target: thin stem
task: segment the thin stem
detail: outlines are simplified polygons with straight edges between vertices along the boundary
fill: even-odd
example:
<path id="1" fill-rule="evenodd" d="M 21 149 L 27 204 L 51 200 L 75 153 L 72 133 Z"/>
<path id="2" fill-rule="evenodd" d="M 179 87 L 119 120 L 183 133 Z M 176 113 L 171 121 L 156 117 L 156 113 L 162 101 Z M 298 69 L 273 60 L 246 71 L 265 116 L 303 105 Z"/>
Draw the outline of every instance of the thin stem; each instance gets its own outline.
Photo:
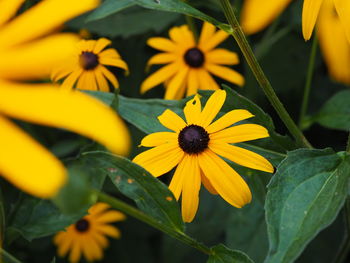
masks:
<path id="1" fill-rule="evenodd" d="M 151 226 L 184 243 L 195 248 L 200 251 L 210 256 L 212 253 L 211 249 L 188 236 L 179 229 L 175 229 L 163 224 L 152 217 L 151 217 L 137 209 L 117 199 L 106 194 L 100 192 L 96 192 L 99 201 L 105 202 L 114 208 L 119 210 Z"/>
<path id="2" fill-rule="evenodd" d="M 311 88 L 311 86 L 314 70 L 315 60 L 317 52 L 318 42 L 316 34 L 313 38 L 312 46 L 309 61 L 307 72 L 306 82 L 305 83 L 303 99 L 300 113 L 299 122 L 299 128 L 302 129 L 303 122 L 307 109 L 309 100 L 309 96 Z"/>
<path id="3" fill-rule="evenodd" d="M 344 216 L 345 220 L 346 228 L 344 239 L 341 245 L 340 249 L 335 258 L 334 263 L 341 263 L 346 262 L 347 257 L 350 251 L 350 197 L 348 197 L 345 203 L 343 213 L 344 211 Z"/>
<path id="4" fill-rule="evenodd" d="M 347 151 L 350 155 L 350 130 L 349 132 L 348 139 L 346 149 L 346 153 Z"/>
<path id="5" fill-rule="evenodd" d="M 0 247 L 0 255 L 1 259 L 0 262 L 2 262 L 2 260 L 3 259 L 5 260 L 3 262 L 8 263 L 23 263 L 17 259 L 13 256 Z M 3 258 L 1 257 L 3 256 Z"/>
<path id="6" fill-rule="evenodd" d="M 261 68 L 241 28 L 239 24 L 231 6 L 229 0 L 220 0 L 224 13 L 228 21 L 232 28 L 232 34 L 240 48 L 245 58 L 260 86 L 263 90 L 265 94 L 276 111 L 300 147 L 312 148 L 311 144 L 307 140 L 299 129 L 286 110 L 274 91 L 270 83 Z"/>

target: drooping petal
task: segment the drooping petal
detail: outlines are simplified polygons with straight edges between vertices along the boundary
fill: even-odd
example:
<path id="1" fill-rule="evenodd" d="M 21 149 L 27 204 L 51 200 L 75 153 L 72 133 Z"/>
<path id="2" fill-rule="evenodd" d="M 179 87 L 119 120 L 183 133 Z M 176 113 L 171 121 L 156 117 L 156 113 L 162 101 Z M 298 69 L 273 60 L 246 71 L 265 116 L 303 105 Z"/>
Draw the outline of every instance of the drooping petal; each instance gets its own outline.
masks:
<path id="1" fill-rule="evenodd" d="M 236 126 L 225 129 L 212 134 L 210 134 L 210 140 L 214 141 L 230 143 L 235 143 L 253 140 L 263 138 L 269 137 L 269 135 L 267 129 L 262 126 L 254 124 L 242 124 Z"/>
<path id="2" fill-rule="evenodd" d="M 161 145 L 165 143 L 177 141 L 177 139 L 178 135 L 176 133 L 172 132 L 157 132 L 148 135 L 142 139 L 140 145 L 146 147 L 153 147 Z"/>
<path id="3" fill-rule="evenodd" d="M 237 122 L 250 118 L 254 116 L 250 112 L 246 110 L 239 109 L 237 110 L 232 110 L 224 115 L 220 118 L 214 122 L 209 125 L 206 129 L 208 133 L 214 133 L 218 131 L 222 130 L 228 127 Z"/>
<path id="4" fill-rule="evenodd" d="M 114 75 L 114 74 L 110 72 L 107 68 L 101 65 L 99 65 L 96 69 L 96 70 L 100 70 L 105 77 L 109 80 L 114 88 L 117 89 L 119 88 L 119 83 L 117 79 Z"/>
<path id="5" fill-rule="evenodd" d="M 141 166 L 154 176 L 157 177 L 162 175 L 168 172 L 176 166 L 180 162 L 183 157 L 184 153 L 179 147 L 177 141 L 174 142 L 166 143 L 141 153 L 134 158 L 133 161 L 134 162 Z"/>
<path id="6" fill-rule="evenodd" d="M 177 200 L 179 199 L 182 192 L 184 179 L 188 174 L 188 170 L 187 172 L 186 168 L 190 159 L 189 155 L 185 154 L 183 158 L 179 163 L 179 164 L 176 169 L 169 186 L 170 191 L 174 194 L 174 196 L 176 199 Z"/>
<path id="7" fill-rule="evenodd" d="M 272 173 L 274 172 L 274 168 L 268 160 L 262 156 L 251 151 L 236 146 L 230 145 L 226 143 L 220 143 L 216 142 L 214 143 L 210 142 L 209 147 L 212 151 L 219 155 L 240 165 L 250 168 Z"/>
<path id="8" fill-rule="evenodd" d="M 105 38 L 99 38 L 96 42 L 95 47 L 94 45 L 93 53 L 97 54 L 99 53 L 105 48 L 112 43 L 111 42 L 111 41 Z"/>
<path id="9" fill-rule="evenodd" d="M 216 90 L 210 97 L 206 103 L 206 104 L 201 114 L 199 125 L 203 126 L 205 129 L 210 124 L 219 112 L 223 105 L 225 101 L 226 97 L 226 91 L 222 90 Z"/>
<path id="10" fill-rule="evenodd" d="M 46 198 L 54 196 L 66 181 L 66 172 L 64 166 L 48 151 L 29 136 L 0 114 L 0 143 L 1 147 L 0 152 L 0 174 L 17 187 L 26 192 L 37 197 Z"/>
<path id="11" fill-rule="evenodd" d="M 106 248 L 108 246 L 109 242 L 107 238 L 103 235 L 101 233 L 95 232 L 91 232 L 92 237 L 95 239 L 99 246 L 103 247 L 101 248 Z"/>
<path id="12" fill-rule="evenodd" d="M 242 86 L 244 85 L 244 77 L 239 73 L 227 67 L 217 65 L 208 63 L 205 66 L 208 71 L 213 74 L 232 83 L 237 85 Z"/>
<path id="13" fill-rule="evenodd" d="M 79 261 L 81 257 L 82 251 L 82 240 L 80 238 L 76 238 L 72 244 L 71 251 L 70 249 L 69 261 L 73 263 L 75 263 Z"/>
<path id="14" fill-rule="evenodd" d="M 124 123 L 116 114 L 113 110 L 101 102 L 89 96 L 77 91 L 72 91 L 68 92 L 57 88 L 56 86 L 43 84 L 44 85 L 30 85 L 5 82 L 1 82 L 0 89 L 0 112 L 9 116 L 38 124 L 64 128 L 91 138 L 106 146 L 114 152 L 121 154 L 125 154 L 129 151 L 130 140 L 128 131 Z"/>
<path id="15" fill-rule="evenodd" d="M 0 48 L 12 46 L 40 37 L 54 30 L 65 22 L 74 17 L 96 7 L 100 1 L 96 0 L 87 0 L 83 1 L 77 0 L 49 0 L 40 2 L 25 12 L 20 15 L 0 29 Z M 30 30 L 28 30 L 28 26 L 30 26 Z"/>
<path id="16" fill-rule="evenodd" d="M 208 179 L 204 174 L 205 173 L 201 172 L 201 181 L 204 186 L 211 194 L 215 195 L 219 194 L 218 193 L 214 188 Z"/>
<path id="17" fill-rule="evenodd" d="M 198 157 L 200 167 L 205 176 L 206 176 L 214 188 L 220 195 L 222 198 L 235 207 L 240 208 L 251 201 L 251 193 L 249 187 L 239 174 L 234 171 L 230 166 L 214 153 L 208 150 L 200 154 Z"/>
<path id="18" fill-rule="evenodd" d="M 60 64 L 68 58 L 74 53 L 78 39 L 77 37 L 71 34 L 57 34 L 18 47 L 6 50 L 6 52 L 1 52 L 0 69 L 0 74 L 1 78 L 12 79 L 36 79 L 50 76 L 52 69 Z"/>
<path id="19" fill-rule="evenodd" d="M 199 81 L 198 77 L 197 70 L 193 69 L 190 69 L 188 74 L 187 81 L 187 89 L 186 96 L 190 96 L 196 94 L 198 90 L 199 86 Z"/>
<path id="20" fill-rule="evenodd" d="M 179 64 L 177 63 L 172 63 L 170 64 L 165 66 L 160 69 L 151 75 L 145 80 L 143 82 L 141 85 L 141 93 L 144 93 L 150 89 L 162 83 L 172 77 L 181 68 Z"/>
<path id="21" fill-rule="evenodd" d="M 239 63 L 239 58 L 237 54 L 237 53 L 229 51 L 229 50 L 219 48 L 211 51 L 206 54 L 206 59 L 209 63 L 214 64 L 233 65 L 235 65 Z"/>
<path id="22" fill-rule="evenodd" d="M 321 5 L 323 1 L 324 0 L 304 0 L 303 4 L 302 17 L 302 28 L 303 36 L 305 40 L 309 40 L 310 39 L 317 19 Z"/>
<path id="23" fill-rule="evenodd" d="M 121 59 L 117 58 L 119 59 L 105 57 L 101 57 L 99 60 L 99 62 L 103 65 L 112 66 L 124 69 L 126 71 L 128 71 L 128 67 L 126 63 Z"/>
<path id="24" fill-rule="evenodd" d="M 175 99 L 177 94 L 180 93 L 181 87 L 183 87 L 183 85 L 186 79 L 189 69 L 189 67 L 182 67 L 184 68 L 180 68 L 179 70 L 169 82 L 166 89 L 165 96 L 164 98 L 167 100 Z"/>
<path id="25" fill-rule="evenodd" d="M 270 0 L 266 1 L 256 0 L 245 0 L 242 8 L 241 15 L 241 24 L 243 29 L 246 34 L 252 34 L 256 33 L 260 31 L 270 24 L 271 22 L 277 18 L 292 0 Z"/>
<path id="26" fill-rule="evenodd" d="M 198 95 L 195 95 L 193 99 L 188 101 L 186 104 L 186 106 L 184 108 L 184 113 L 188 125 L 193 124 L 197 124 L 200 119 L 201 109 L 201 103 L 200 99 Z"/>
<path id="27" fill-rule="evenodd" d="M 350 29 L 349 24 L 350 26 L 350 1 L 342 0 L 333 0 L 337 13 L 345 31 L 349 45 L 350 43 Z"/>
<path id="28" fill-rule="evenodd" d="M 55 236 L 55 241 L 56 239 L 56 237 L 61 237 L 62 241 L 58 243 L 56 240 L 55 244 L 59 246 L 58 247 L 57 254 L 62 257 L 64 257 L 67 253 L 72 247 L 73 240 L 72 235 L 71 235 L 67 233 L 62 231 Z"/>
<path id="29" fill-rule="evenodd" d="M 92 71 L 84 71 L 85 79 L 85 84 L 84 89 L 87 90 L 96 91 L 98 90 L 94 72 Z M 63 87 L 63 84 L 62 85 Z"/>
<path id="30" fill-rule="evenodd" d="M 17 11 L 21 6 L 24 2 L 26 0 L 3 0 L 1 1 L 0 2 L 0 26 L 1 26 L 15 15 Z"/>
<path id="31" fill-rule="evenodd" d="M 179 132 L 183 129 L 186 125 L 185 121 L 179 116 L 171 110 L 167 109 L 159 116 L 158 115 L 158 119 L 163 126 L 178 133 Z"/>
<path id="32" fill-rule="evenodd" d="M 154 37 L 147 40 L 147 44 L 152 47 L 159 50 L 169 52 L 174 52 L 177 48 L 177 46 L 170 40 L 166 38 L 160 37 Z"/>
<path id="33" fill-rule="evenodd" d="M 197 76 L 199 80 L 199 89 L 204 90 L 217 90 L 221 88 L 209 73 L 206 69 L 202 68 L 202 69 L 197 70 Z"/>
<path id="34" fill-rule="evenodd" d="M 74 85 L 78 79 L 79 78 L 83 79 L 83 75 L 85 78 L 85 74 L 81 68 L 77 67 L 76 68 L 70 75 L 69 73 L 69 75 L 63 82 L 61 86 L 64 89 L 69 90 L 73 89 Z M 84 86 L 78 85 L 77 85 L 79 89 L 85 89 L 85 84 Z"/>
<path id="35" fill-rule="evenodd" d="M 106 92 L 110 91 L 109 90 L 109 86 L 108 82 L 104 76 L 101 70 L 97 69 L 95 71 L 94 69 L 95 78 L 97 83 L 98 89 L 99 90 Z"/>
<path id="36" fill-rule="evenodd" d="M 188 155 L 188 161 L 185 165 L 184 169 L 189 173 L 183 178 L 182 203 L 182 217 L 184 222 L 191 222 L 193 219 L 197 211 L 199 202 L 199 192 L 201 184 L 200 168 L 198 163 L 198 159 L 196 155 Z"/>

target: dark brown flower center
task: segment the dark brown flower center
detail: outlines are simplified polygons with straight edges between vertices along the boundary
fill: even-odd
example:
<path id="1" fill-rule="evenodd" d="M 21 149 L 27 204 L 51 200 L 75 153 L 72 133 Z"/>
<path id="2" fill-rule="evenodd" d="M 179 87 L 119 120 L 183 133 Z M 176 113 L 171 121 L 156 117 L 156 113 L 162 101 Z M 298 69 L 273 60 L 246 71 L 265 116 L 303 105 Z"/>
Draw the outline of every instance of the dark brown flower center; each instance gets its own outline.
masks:
<path id="1" fill-rule="evenodd" d="M 80 65 L 86 70 L 91 70 L 95 68 L 99 63 L 98 56 L 95 54 L 91 52 L 83 52 L 80 56 Z"/>
<path id="2" fill-rule="evenodd" d="M 197 68 L 202 66 L 205 60 L 205 57 L 203 53 L 200 49 L 196 48 L 192 48 L 188 50 L 187 51 L 184 55 L 184 59 L 186 63 L 187 64 L 191 67 Z"/>
<path id="3" fill-rule="evenodd" d="M 206 130 L 202 127 L 197 125 L 191 125 L 187 126 L 181 130 L 178 137 L 178 141 L 179 145 L 183 151 L 189 154 L 196 154 L 204 151 L 208 146 L 209 140 L 210 140 L 209 135 Z"/>
<path id="4" fill-rule="evenodd" d="M 75 227 L 78 232 L 84 232 L 88 231 L 88 230 L 90 226 L 90 225 L 89 221 L 83 218 L 84 219 L 81 219 L 75 223 Z"/>

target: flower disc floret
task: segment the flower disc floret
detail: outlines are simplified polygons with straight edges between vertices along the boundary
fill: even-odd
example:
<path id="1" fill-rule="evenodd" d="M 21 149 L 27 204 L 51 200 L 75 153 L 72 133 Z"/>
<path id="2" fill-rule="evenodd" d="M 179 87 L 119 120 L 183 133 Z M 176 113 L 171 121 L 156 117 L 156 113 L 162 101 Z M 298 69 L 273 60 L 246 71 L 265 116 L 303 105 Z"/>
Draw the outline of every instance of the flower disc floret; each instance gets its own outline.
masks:
<path id="1" fill-rule="evenodd" d="M 85 232 L 89 230 L 90 225 L 89 221 L 84 218 L 79 220 L 75 223 L 75 227 L 78 232 Z"/>
<path id="2" fill-rule="evenodd" d="M 79 59 L 80 65 L 86 70 L 91 70 L 97 67 L 99 63 L 99 60 L 97 55 L 91 52 L 82 52 Z"/>
<path id="3" fill-rule="evenodd" d="M 188 49 L 184 55 L 184 59 L 186 63 L 187 64 L 191 67 L 193 68 L 197 68 L 201 67 L 204 63 L 205 62 L 205 58 L 204 54 L 200 49 L 196 48 L 190 48 L 192 49 Z"/>
<path id="4" fill-rule="evenodd" d="M 202 152 L 206 149 L 208 148 L 209 139 L 209 135 L 206 130 L 202 127 L 197 125 L 191 125 L 187 126 L 181 130 L 178 137 L 178 141 L 179 145 L 183 151 L 189 154 L 197 154 Z"/>

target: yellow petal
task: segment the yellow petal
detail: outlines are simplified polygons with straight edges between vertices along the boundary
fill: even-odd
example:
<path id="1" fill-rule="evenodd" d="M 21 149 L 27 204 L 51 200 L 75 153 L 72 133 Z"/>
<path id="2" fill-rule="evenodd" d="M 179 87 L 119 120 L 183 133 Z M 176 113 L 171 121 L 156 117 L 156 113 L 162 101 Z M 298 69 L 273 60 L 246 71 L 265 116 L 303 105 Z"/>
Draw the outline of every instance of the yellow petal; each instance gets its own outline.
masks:
<path id="1" fill-rule="evenodd" d="M 4 114 L 12 117 L 39 124 L 63 128 L 70 130 L 91 138 L 99 142 L 107 147 L 114 152 L 121 154 L 126 154 L 129 148 L 130 142 L 128 131 L 125 125 L 112 109 L 101 102 L 89 96 L 77 91 L 66 92 L 52 85 L 30 85 L 2 82 L 0 86 L 0 112 Z"/>
<path id="2" fill-rule="evenodd" d="M 185 154 L 183 158 L 179 163 L 179 164 L 176 169 L 169 186 L 170 192 L 171 190 L 175 197 L 177 201 L 178 200 L 182 192 L 183 184 L 185 178 L 188 174 L 188 172 L 186 169 L 187 165 L 189 161 L 190 157 L 189 155 Z"/>
<path id="3" fill-rule="evenodd" d="M 101 65 L 99 65 L 96 69 L 96 70 L 100 70 L 105 77 L 109 80 L 114 88 L 117 89 L 119 88 L 119 83 L 117 79 L 114 74 L 110 72 L 107 68 Z"/>
<path id="4" fill-rule="evenodd" d="M 256 0 L 245 0 L 242 8 L 241 15 L 241 24 L 243 29 L 246 34 L 253 34 L 259 32 L 267 26 L 274 20 L 278 17 L 291 1 L 292 0 L 270 0 L 266 1 Z"/>
<path id="5" fill-rule="evenodd" d="M 219 30 L 213 34 L 212 37 L 205 42 L 201 43 L 199 43 L 198 47 L 205 52 L 206 51 L 208 51 L 214 48 L 222 42 L 229 37 L 229 34 L 222 30 Z"/>
<path id="6" fill-rule="evenodd" d="M 102 247 L 102 248 L 106 248 L 107 247 L 109 243 L 107 238 L 102 234 L 97 232 L 91 232 L 91 234 L 96 241 L 98 245 Z"/>
<path id="7" fill-rule="evenodd" d="M 202 171 L 201 174 L 201 181 L 206 189 L 212 194 L 215 195 L 219 194 L 218 193 L 214 188 L 208 179 L 203 173 Z"/>
<path id="8" fill-rule="evenodd" d="M 24 2 L 26 0 L 3 0 L 1 1 L 0 2 L 0 26 L 2 25 L 15 15 L 17 11 L 21 6 Z"/>
<path id="9" fill-rule="evenodd" d="M 118 238 L 119 238 L 121 234 L 120 233 L 119 229 L 118 229 L 115 227 L 111 225 L 104 224 L 99 227 L 100 232 L 111 237 Z"/>
<path id="10" fill-rule="evenodd" d="M 177 141 L 173 142 L 170 142 L 156 147 L 141 153 L 134 158 L 133 161 L 134 162 L 141 166 L 154 176 L 157 177 L 164 174 L 168 172 L 172 169 L 180 162 L 183 157 L 184 153 L 178 145 Z"/>
<path id="11" fill-rule="evenodd" d="M 198 77 L 197 70 L 193 69 L 190 69 L 188 74 L 187 85 L 187 91 L 186 95 L 189 96 L 196 94 L 198 90 L 199 86 L 199 81 Z"/>
<path id="12" fill-rule="evenodd" d="M 110 208 L 110 205 L 109 205 L 105 203 L 99 202 L 94 205 L 89 208 L 88 212 L 91 215 L 97 216 L 96 215 L 103 213 L 106 210 Z"/>
<path id="13" fill-rule="evenodd" d="M 71 73 L 76 69 L 80 67 L 77 65 L 79 64 L 71 62 L 73 63 L 65 63 L 60 66 L 57 66 L 53 68 L 50 78 L 52 79 L 52 81 L 56 82 L 65 77 Z"/>
<path id="14" fill-rule="evenodd" d="M 206 103 L 206 104 L 201 114 L 200 123 L 199 125 L 203 126 L 205 129 L 210 124 L 219 112 L 223 105 L 225 101 L 226 97 L 226 91 L 222 90 L 216 90 L 210 97 Z"/>
<path id="15" fill-rule="evenodd" d="M 214 152 L 219 155 L 240 165 L 250 168 L 272 173 L 274 172 L 274 169 L 270 162 L 267 159 L 260 155 L 245 149 L 224 143 L 212 142 L 212 140 L 209 144 L 209 148 Z"/>
<path id="16" fill-rule="evenodd" d="M 197 71 L 199 82 L 199 89 L 206 90 L 217 90 L 221 88 L 219 86 L 213 78 L 208 72 L 207 70 L 202 68 Z"/>
<path id="17" fill-rule="evenodd" d="M 164 98 L 167 100 L 175 99 L 180 92 L 181 94 L 181 86 L 182 88 L 184 84 L 189 70 L 189 67 L 182 67 L 169 82 L 166 89 L 165 96 Z"/>
<path id="18" fill-rule="evenodd" d="M 166 38 L 160 37 L 154 37 L 147 40 L 147 44 L 152 47 L 159 50 L 169 52 L 174 52 L 177 48 L 175 44 L 170 40 Z"/>
<path id="19" fill-rule="evenodd" d="M 115 211 L 111 210 L 95 218 L 96 222 L 101 223 L 110 223 L 125 220 L 126 218 L 126 216 L 122 213 L 118 211 Z"/>
<path id="20" fill-rule="evenodd" d="M 111 41 L 105 38 L 101 38 L 97 40 L 95 46 L 93 50 L 93 53 L 97 54 L 101 52 L 104 48 L 111 44 Z"/>
<path id="21" fill-rule="evenodd" d="M 54 30 L 70 19 L 94 8 L 98 5 L 99 1 L 97 0 L 87 0 L 83 1 L 77 0 L 48 0 L 40 2 L 8 23 L 7 25 L 0 29 L 0 49 L 3 47 L 7 47 L 22 43 L 42 36 Z"/>
<path id="22" fill-rule="evenodd" d="M 64 232 L 60 232 L 56 235 L 55 239 L 56 241 L 56 237 L 60 234 L 60 236 L 63 236 L 63 240 L 59 244 L 55 242 L 58 247 L 58 248 L 57 252 L 60 257 L 64 257 L 68 252 L 71 249 L 73 241 L 73 236 L 68 233 Z"/>
<path id="23" fill-rule="evenodd" d="M 147 63 L 148 66 L 155 64 L 166 64 L 175 61 L 177 57 L 175 54 L 169 53 L 159 53 L 161 54 L 157 54 L 150 58 L 148 62 Z"/>
<path id="24" fill-rule="evenodd" d="M 84 85 L 82 89 L 87 90 L 97 91 L 98 90 L 94 72 L 89 70 L 90 71 L 84 71 L 83 76 L 84 74 L 85 79 L 84 81 Z M 64 83 L 62 85 L 64 88 Z"/>
<path id="25" fill-rule="evenodd" d="M 254 116 L 249 112 L 246 110 L 238 109 L 240 110 L 233 110 L 227 113 L 217 120 L 208 126 L 206 129 L 208 133 L 214 133 L 221 130 L 226 128 L 237 122 L 250 118 Z"/>
<path id="26" fill-rule="evenodd" d="M 158 115 L 158 120 L 160 121 L 163 126 L 178 133 L 179 132 L 183 129 L 186 125 L 185 121 L 179 116 L 171 110 L 167 109 L 159 116 Z"/>
<path id="27" fill-rule="evenodd" d="M 98 55 L 99 58 L 105 57 L 114 58 L 120 58 L 120 56 L 118 52 L 116 52 L 118 51 L 112 48 L 107 48 L 109 49 L 104 50 L 100 53 Z"/>
<path id="28" fill-rule="evenodd" d="M 0 69 L 0 75 L 2 78 L 13 79 L 36 79 L 50 76 L 52 70 L 68 58 L 75 52 L 78 39 L 77 37 L 71 34 L 58 34 L 23 45 L 22 46 L 6 50 L 6 52 L 1 52 Z"/>
<path id="29" fill-rule="evenodd" d="M 143 138 L 140 145 L 147 147 L 153 147 L 161 145 L 165 143 L 177 141 L 178 134 L 171 132 L 157 132 L 155 133 L 150 134 Z"/>
<path id="30" fill-rule="evenodd" d="M 72 72 L 63 82 L 61 86 L 62 88 L 66 90 L 70 90 L 73 89 L 75 83 L 78 79 L 79 77 L 81 78 L 85 77 L 85 74 L 81 68 L 78 68 Z M 84 87 L 80 85 L 76 88 L 83 89 L 84 89 Z"/>
<path id="31" fill-rule="evenodd" d="M 350 71 L 348 70 L 350 67 L 350 47 L 349 43 L 346 38 L 344 29 L 339 18 L 335 15 L 334 10 L 334 6 L 332 2 L 327 0 L 323 4 L 320 11 L 319 17 L 318 28 L 318 32 L 317 30 L 321 51 L 322 49 L 323 56 L 326 62 L 329 73 L 334 80 L 347 84 L 350 84 Z"/>
<path id="32" fill-rule="evenodd" d="M 109 90 L 109 85 L 106 79 L 100 70 L 96 69 L 94 72 L 96 81 L 97 82 L 98 90 L 105 91 L 103 92 L 108 92 Z"/>
<path id="33" fill-rule="evenodd" d="M 79 261 L 81 257 L 82 251 L 82 240 L 81 240 L 78 238 L 76 238 L 72 244 L 72 246 L 69 257 L 69 261 L 72 263 L 75 263 Z"/>
<path id="34" fill-rule="evenodd" d="M 199 199 L 199 192 L 201 184 L 200 167 L 199 169 L 198 159 L 196 155 L 189 155 L 188 158 L 189 159 L 184 168 L 188 172 L 187 176 L 184 176 L 183 182 L 182 199 L 182 217 L 184 222 L 191 222 L 193 219 L 198 209 Z"/>
<path id="35" fill-rule="evenodd" d="M 206 42 L 210 40 L 215 33 L 216 29 L 217 28 L 213 25 L 207 22 L 204 22 L 202 28 L 201 33 L 199 39 L 199 45 L 202 46 L 206 44 Z"/>
<path id="36" fill-rule="evenodd" d="M 217 65 L 208 63 L 205 66 L 206 69 L 211 73 L 234 84 L 241 86 L 245 85 L 244 84 L 244 77 L 239 73 L 227 67 Z"/>
<path id="37" fill-rule="evenodd" d="M 304 0 L 303 4 L 302 17 L 302 26 L 303 36 L 305 40 L 309 40 L 310 39 L 317 19 L 321 5 L 323 1 L 324 0 Z"/>
<path id="38" fill-rule="evenodd" d="M 171 63 L 171 64 L 165 66 L 160 69 L 151 75 L 145 80 L 143 82 L 141 85 L 141 93 L 144 93 L 150 89 L 171 78 L 178 71 L 180 67 L 179 64 L 175 63 Z"/>
<path id="39" fill-rule="evenodd" d="M 349 28 L 350 22 L 350 1 L 344 0 L 334 0 L 334 4 L 337 12 L 341 21 L 347 37 L 347 39 L 350 45 L 350 26 Z"/>
<path id="40" fill-rule="evenodd" d="M 237 54 L 237 53 L 229 51 L 229 50 L 219 48 L 211 51 L 206 54 L 206 60 L 211 64 L 216 64 L 231 65 L 235 65 L 239 63 L 239 58 Z"/>
<path id="41" fill-rule="evenodd" d="M 240 208 L 251 201 L 251 193 L 249 187 L 239 174 L 234 171 L 230 166 L 214 153 L 208 150 L 199 155 L 198 158 L 200 167 L 204 174 L 208 179 L 214 188 L 220 195 L 222 198 L 235 207 Z"/>
<path id="42" fill-rule="evenodd" d="M 239 125 L 222 130 L 212 134 L 210 134 L 210 140 L 221 142 L 231 143 L 235 143 L 253 140 L 263 138 L 269 137 L 268 131 L 262 126 L 254 124 L 241 124 L 243 125 Z"/>
<path id="43" fill-rule="evenodd" d="M 124 69 L 124 70 L 128 71 L 128 67 L 126 63 L 123 60 L 119 59 L 103 57 L 99 59 L 99 62 L 104 65 L 112 66 Z"/>
<path id="44" fill-rule="evenodd" d="M 189 100 L 184 108 L 184 113 L 188 125 L 193 124 L 198 124 L 199 120 L 200 120 L 201 108 L 201 103 L 200 99 L 198 95 L 194 95 L 196 96 L 191 100 Z"/>
<path id="45" fill-rule="evenodd" d="M 1 115 L 0 116 L 0 143 L 1 147 L 0 152 L 0 174 L 17 187 L 26 192 L 37 197 L 46 198 L 54 196 L 66 181 L 66 171 L 62 164 L 48 151 L 16 126 Z"/>

